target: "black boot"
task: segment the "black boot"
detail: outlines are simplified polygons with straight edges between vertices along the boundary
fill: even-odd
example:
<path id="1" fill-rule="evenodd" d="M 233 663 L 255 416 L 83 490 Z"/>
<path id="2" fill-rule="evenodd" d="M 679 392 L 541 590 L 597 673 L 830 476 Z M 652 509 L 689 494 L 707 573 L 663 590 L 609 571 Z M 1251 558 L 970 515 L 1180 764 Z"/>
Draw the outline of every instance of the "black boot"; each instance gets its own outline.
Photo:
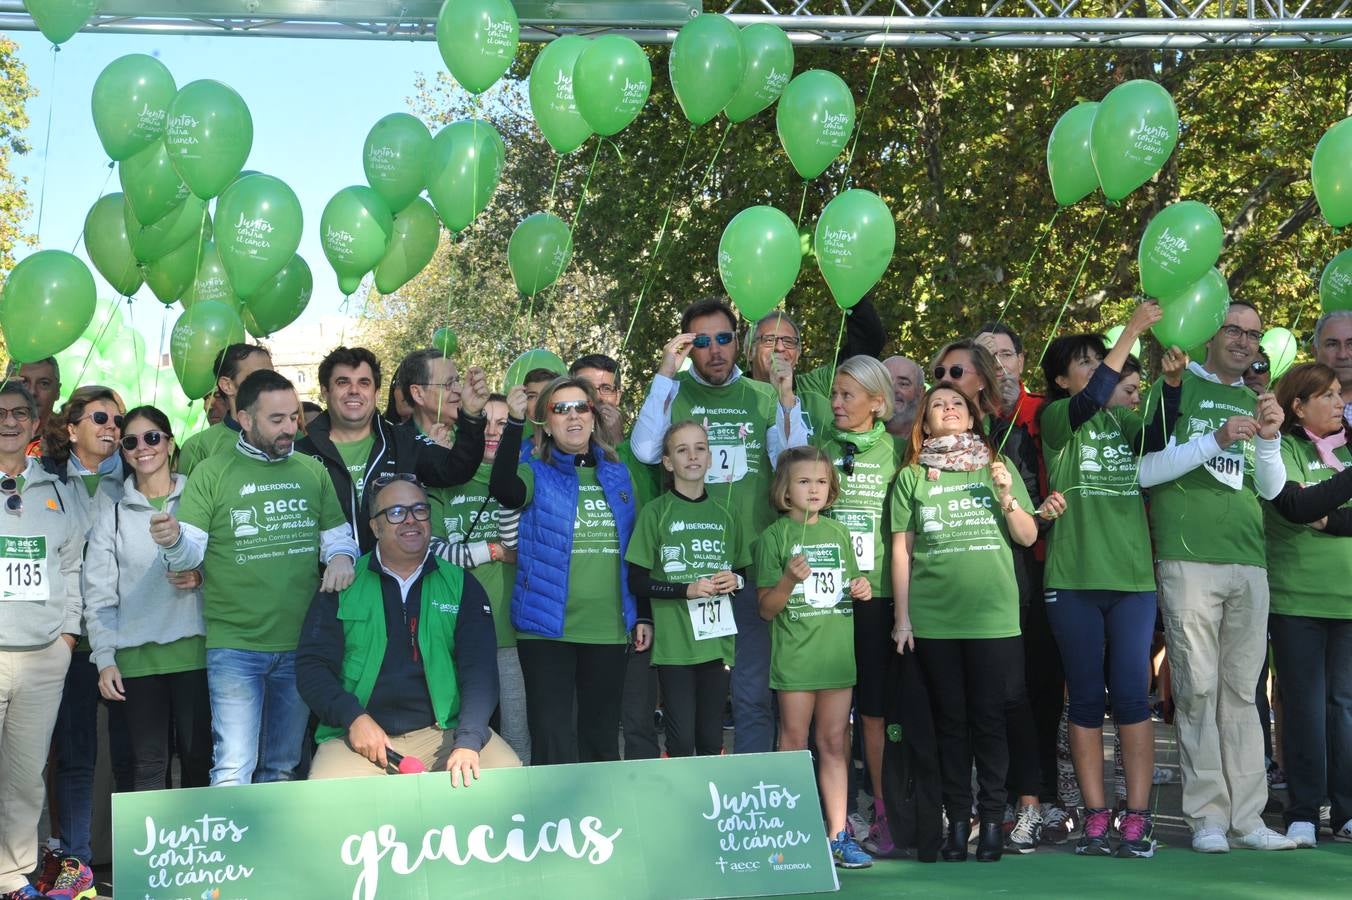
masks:
<path id="1" fill-rule="evenodd" d="M 1000 821 L 994 822 L 982 821 L 980 825 L 976 859 L 980 862 L 992 862 L 1001 860 L 1003 845 L 1003 834 Z"/>
<path id="2" fill-rule="evenodd" d="M 947 835 L 941 850 L 941 856 L 944 861 L 966 861 L 968 857 L 968 843 L 970 835 L 970 821 L 966 814 L 950 817 Z"/>

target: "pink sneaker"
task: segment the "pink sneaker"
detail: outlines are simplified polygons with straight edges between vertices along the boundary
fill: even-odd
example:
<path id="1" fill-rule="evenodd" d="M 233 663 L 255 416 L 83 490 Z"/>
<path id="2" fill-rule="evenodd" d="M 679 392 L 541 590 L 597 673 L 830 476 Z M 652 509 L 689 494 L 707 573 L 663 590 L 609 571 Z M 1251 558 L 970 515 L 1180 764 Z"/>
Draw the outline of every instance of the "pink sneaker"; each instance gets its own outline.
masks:
<path id="1" fill-rule="evenodd" d="M 47 892 L 45 896 L 62 900 L 91 900 L 97 896 L 92 870 L 74 857 L 63 859 L 61 869 L 55 880 L 53 887 Z"/>

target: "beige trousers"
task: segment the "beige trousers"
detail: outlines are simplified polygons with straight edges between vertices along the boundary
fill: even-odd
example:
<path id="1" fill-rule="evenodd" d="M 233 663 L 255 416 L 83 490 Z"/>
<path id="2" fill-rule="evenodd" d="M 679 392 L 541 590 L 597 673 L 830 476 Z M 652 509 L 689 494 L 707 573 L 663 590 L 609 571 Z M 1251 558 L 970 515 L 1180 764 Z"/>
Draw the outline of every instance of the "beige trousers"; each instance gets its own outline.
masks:
<path id="1" fill-rule="evenodd" d="M 28 883 L 26 876 L 37 864 L 37 832 L 44 796 L 43 773 L 72 652 L 65 641 L 59 638 L 46 648 L 26 651 L 0 650 L 0 894 L 18 890 Z"/>
<path id="2" fill-rule="evenodd" d="M 1255 705 L 1255 687 L 1266 651 L 1269 598 L 1266 569 L 1253 566 L 1162 560 L 1158 565 L 1158 598 L 1163 620 L 1175 705 L 1175 723 L 1180 751 L 1183 792 L 1182 812 L 1192 829 L 1213 828 L 1241 835 L 1263 826 L 1262 813 L 1268 796 L 1261 729 Z"/>
<path id="3" fill-rule="evenodd" d="M 323 742 L 317 748 L 309 774 L 310 780 L 374 776 L 387 774 L 367 759 L 350 748 L 344 740 L 335 738 Z M 418 758 L 429 771 L 445 771 L 454 746 L 455 731 L 429 727 L 398 736 L 389 736 L 389 746 L 402 755 Z M 519 767 L 521 763 L 515 752 L 497 733 L 490 730 L 489 739 L 478 755 L 481 769 Z"/>

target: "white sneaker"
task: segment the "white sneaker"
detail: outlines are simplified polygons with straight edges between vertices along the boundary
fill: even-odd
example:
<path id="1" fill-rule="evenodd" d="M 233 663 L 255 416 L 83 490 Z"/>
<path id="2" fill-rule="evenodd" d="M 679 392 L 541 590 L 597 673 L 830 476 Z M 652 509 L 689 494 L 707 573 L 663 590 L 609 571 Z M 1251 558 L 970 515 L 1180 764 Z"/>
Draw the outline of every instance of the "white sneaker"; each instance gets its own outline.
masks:
<path id="1" fill-rule="evenodd" d="M 1298 848 L 1312 848 L 1316 846 L 1316 829 L 1314 823 L 1303 821 L 1296 821 L 1287 826 L 1286 835 Z"/>
<path id="2" fill-rule="evenodd" d="M 1222 829 L 1216 828 L 1200 828 L 1192 834 L 1192 848 L 1195 852 L 1216 854 L 1229 852 L 1230 846 Z"/>
<path id="3" fill-rule="evenodd" d="M 1268 851 L 1293 850 L 1297 845 L 1295 841 L 1285 835 L 1266 827 L 1262 826 L 1244 835 L 1230 838 L 1230 846 L 1237 848 Z"/>
<path id="4" fill-rule="evenodd" d="M 1352 818 L 1343 824 L 1338 830 L 1334 832 L 1334 840 L 1342 842 L 1352 842 Z"/>

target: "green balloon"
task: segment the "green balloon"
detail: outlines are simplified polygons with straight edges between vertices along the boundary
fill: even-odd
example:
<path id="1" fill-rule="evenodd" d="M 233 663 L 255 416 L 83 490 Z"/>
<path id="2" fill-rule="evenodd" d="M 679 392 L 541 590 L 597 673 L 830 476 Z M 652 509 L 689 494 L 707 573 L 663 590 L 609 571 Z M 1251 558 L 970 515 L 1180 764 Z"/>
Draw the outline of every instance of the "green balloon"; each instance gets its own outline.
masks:
<path id="1" fill-rule="evenodd" d="M 524 383 L 526 374 L 536 369 L 546 369 L 562 375 L 567 373 L 567 366 L 558 355 L 546 349 L 538 348 L 524 352 L 511 363 L 504 378 L 504 392 Z M 533 415 L 533 410 L 527 414 Z"/>
<path id="2" fill-rule="evenodd" d="M 449 124 L 436 135 L 429 161 L 427 182 L 428 194 L 444 224 L 453 232 L 463 231 L 486 208 L 497 188 L 504 162 L 504 144 L 496 129 L 483 119 L 468 119 Z"/>
<path id="3" fill-rule="evenodd" d="M 80 337 L 92 319 L 95 308 L 95 282 L 86 265 L 71 254 L 63 251 L 47 250 L 32 254 L 18 263 L 9 274 L 0 294 L 0 326 L 9 356 L 20 363 L 35 362 L 64 350 Z"/>
<path id="4" fill-rule="evenodd" d="M 156 58 L 143 54 L 129 54 L 113 61 L 100 73 L 93 87 L 91 105 L 95 129 L 105 151 L 111 159 L 121 161 L 162 142 L 168 109 L 176 93 L 175 81 L 167 67 Z"/>
<path id="5" fill-rule="evenodd" d="M 206 201 L 190 194 L 185 201 L 159 220 L 149 225 L 139 226 L 128 203 L 124 208 L 124 215 L 133 252 L 139 261 L 145 263 L 151 262 L 191 241 L 209 227 L 211 222 Z"/>
<path id="6" fill-rule="evenodd" d="M 24 5 L 43 35 L 54 44 L 59 45 L 64 43 L 83 27 L 96 10 L 98 0 L 24 0 Z"/>
<path id="7" fill-rule="evenodd" d="M 1106 345 L 1110 348 L 1114 346 L 1124 331 L 1124 326 L 1120 325 L 1116 325 L 1108 329 L 1104 334 L 1104 340 Z M 1133 357 L 1141 358 L 1142 347 L 1140 339 L 1134 339 L 1130 352 Z"/>
<path id="8" fill-rule="evenodd" d="M 511 0 L 445 0 L 437 20 L 435 30 L 439 50 L 447 68 L 456 81 L 474 95 L 481 94 L 493 85 L 509 67 L 516 53 L 520 27 L 518 17 Z"/>
<path id="9" fill-rule="evenodd" d="M 159 301 L 169 306 L 181 299 L 192 284 L 196 273 L 202 248 L 202 241 L 191 239 L 178 248 L 152 262 L 144 265 L 145 281 Z M 203 240 L 211 239 L 208 233 Z"/>
<path id="10" fill-rule="evenodd" d="M 361 279 L 378 264 L 386 252 L 393 230 L 393 216 L 379 195 L 369 187 L 363 185 L 343 188 L 327 204 L 321 216 L 320 225 L 322 249 L 338 277 L 340 289 L 344 295 L 350 295 L 359 287 Z"/>
<path id="11" fill-rule="evenodd" d="M 203 300 L 184 311 L 173 327 L 170 343 L 170 357 L 176 376 L 189 398 L 200 399 L 216 389 L 217 377 L 214 367 L 217 356 L 226 346 L 245 341 L 245 331 L 242 321 L 235 310 L 217 301 Z"/>
<path id="12" fill-rule="evenodd" d="M 121 308 L 125 301 L 121 299 L 100 298 L 96 301 L 90 321 L 82 332 L 81 337 L 90 341 L 91 345 L 97 342 L 102 334 L 119 331 L 123 326 Z"/>
<path id="13" fill-rule="evenodd" d="M 741 37 L 745 66 L 741 84 L 723 110 L 725 115 L 732 123 L 740 123 L 758 114 L 778 100 L 792 77 L 794 62 L 793 46 L 785 32 L 777 26 L 769 23 L 757 23 L 741 29 Z"/>
<path id="14" fill-rule="evenodd" d="M 236 296 L 249 297 L 278 273 L 291 260 L 300 244 L 303 220 L 301 205 L 293 190 L 281 180 L 269 175 L 257 174 L 234 181 L 217 199 L 215 230 L 218 251 Z"/>
<path id="15" fill-rule="evenodd" d="M 1152 81 L 1137 79 L 1116 86 L 1102 101 L 1093 118 L 1090 146 L 1092 162 L 1105 196 L 1111 201 L 1119 201 L 1154 176 L 1170 157 L 1177 142 L 1179 131 L 1178 114 L 1171 96 L 1163 87 Z"/>
<path id="16" fill-rule="evenodd" d="M 1326 313 L 1341 310 L 1352 310 L 1352 250 L 1345 250 L 1333 258 L 1326 266 L 1322 273 L 1319 285 L 1322 312 Z"/>
<path id="17" fill-rule="evenodd" d="M 1096 102 L 1082 102 L 1063 113 L 1054 126 L 1048 140 L 1046 155 L 1047 168 L 1055 199 L 1060 206 L 1072 205 L 1090 194 L 1100 186 L 1093 166 L 1090 148 L 1090 140 L 1093 122 L 1100 104 Z"/>
<path id="18" fill-rule="evenodd" d="M 1138 251 L 1138 261 L 1142 290 L 1148 295 L 1157 298 L 1176 294 L 1200 278 L 1216 264 L 1224 239 L 1224 229 L 1218 217 L 1210 207 L 1197 201 L 1182 201 L 1166 207 L 1151 220 L 1142 237 Z"/>
<path id="19" fill-rule="evenodd" d="M 156 142 L 118 163 L 119 180 L 137 223 L 142 226 L 152 224 L 162 218 L 185 201 L 190 192 L 173 167 L 162 141 Z"/>
<path id="20" fill-rule="evenodd" d="M 1311 168 L 1311 179 L 1316 199 L 1326 221 L 1334 228 L 1341 228 L 1352 222 L 1352 118 L 1346 118 L 1329 128 L 1318 142 L 1313 154 Z"/>
<path id="21" fill-rule="evenodd" d="M 132 328 L 124 328 L 118 332 L 106 334 L 96 348 L 97 355 L 109 366 L 110 370 L 121 375 L 140 372 L 146 361 L 146 350 L 145 341 L 141 334 Z"/>
<path id="22" fill-rule="evenodd" d="M 532 114 L 539 129 L 557 154 L 566 154 L 575 151 L 594 133 L 579 111 L 574 97 L 573 74 L 577 58 L 588 45 L 588 40 L 576 35 L 563 35 L 547 44 L 536 57 L 531 69 L 529 81 L 529 100 Z"/>
<path id="23" fill-rule="evenodd" d="M 432 149 L 432 137 L 427 127 L 420 119 L 406 113 L 394 113 L 381 118 L 368 133 L 363 149 L 363 168 L 368 183 L 383 199 L 390 210 L 401 210 L 408 206 L 421 192 L 425 186 L 428 158 Z"/>
<path id="24" fill-rule="evenodd" d="M 448 326 L 441 326 L 436 329 L 433 335 L 432 346 L 437 350 L 442 353 L 443 357 L 449 357 L 455 354 L 458 348 L 458 339 L 456 333 Z"/>
<path id="25" fill-rule="evenodd" d="M 1164 347 L 1194 348 L 1211 340 L 1224 322 L 1230 299 L 1226 278 L 1214 268 L 1178 294 L 1159 300 L 1164 317 L 1152 327 L 1152 332 Z"/>
<path id="26" fill-rule="evenodd" d="M 839 195 L 829 202 L 819 218 L 814 235 L 814 245 L 818 264 L 837 304 L 842 309 L 851 309 L 881 278 L 891 261 L 895 247 L 896 231 L 894 218 L 884 201 L 873 192 L 853 188 Z"/>
<path id="27" fill-rule="evenodd" d="M 566 268 L 572 256 L 572 235 L 568 225 L 555 215 L 541 212 L 527 217 L 515 228 L 509 242 L 508 251 L 509 268 L 518 289 L 523 295 L 532 296 L 555 282 Z"/>
<path id="28" fill-rule="evenodd" d="M 792 220 L 778 209 L 768 206 L 755 206 L 740 211 L 726 226 L 720 240 L 718 252 L 718 271 L 724 288 L 743 316 L 754 323 L 779 304 L 795 284 L 801 268 L 802 257 L 800 236 Z"/>
<path id="29" fill-rule="evenodd" d="M 427 201 L 416 197 L 410 204 L 394 216 L 393 229 L 386 252 L 375 268 L 375 286 L 381 294 L 393 293 L 421 272 L 434 257 L 440 241 L 441 227 L 435 211 Z"/>
<path id="30" fill-rule="evenodd" d="M 706 13 L 697 16 L 682 26 L 672 46 L 668 60 L 669 75 L 673 90 L 684 114 L 693 125 L 698 126 L 710 121 L 726 107 L 742 83 L 745 66 L 740 30 L 725 15 Z"/>
<path id="31" fill-rule="evenodd" d="M 294 255 L 284 268 L 257 292 L 244 301 L 242 316 L 244 324 L 249 333 L 255 337 L 264 337 L 282 329 L 296 320 L 306 308 L 313 293 L 313 276 L 308 264 L 300 255 Z"/>
<path id="32" fill-rule="evenodd" d="M 242 301 L 234 291 L 221 261 L 217 244 L 212 241 L 205 241 L 202 246 L 195 277 L 181 298 L 185 309 L 190 309 L 199 303 L 209 302 L 220 303 L 238 312 L 242 307 Z"/>
<path id="33" fill-rule="evenodd" d="M 89 209 L 84 226 L 84 244 L 90 259 L 97 270 L 120 295 L 129 296 L 135 293 L 144 281 L 129 240 L 124 212 L 125 203 L 123 193 L 112 193 L 102 197 Z"/>
<path id="34" fill-rule="evenodd" d="M 651 88 L 652 76 L 650 63 L 644 49 L 630 38 L 609 34 L 593 40 L 578 56 L 573 72 L 573 88 L 578 110 L 591 129 L 604 136 L 614 135 L 626 127 L 635 119 L 646 103 Z"/>
<path id="35" fill-rule="evenodd" d="M 839 76 L 832 72 L 814 69 L 798 75 L 786 87 L 776 108 L 776 125 L 779 139 L 796 171 L 805 181 L 817 177 L 834 161 L 848 142 L 854 126 L 855 116 L 855 102 L 849 88 Z"/>
<path id="36" fill-rule="evenodd" d="M 1282 376 L 1294 363 L 1299 349 L 1299 342 L 1295 335 L 1285 327 L 1272 327 L 1265 332 L 1260 342 L 1260 346 L 1267 354 L 1270 364 L 1270 379 L 1274 381 Z"/>
<path id="37" fill-rule="evenodd" d="M 95 349 L 92 340 L 83 336 L 77 338 L 70 346 L 54 355 L 57 361 L 59 371 L 66 374 L 61 393 L 63 401 L 80 383 L 79 375 L 85 368 L 87 361 L 93 358 Z"/>
<path id="38" fill-rule="evenodd" d="M 170 105 L 165 133 L 165 144 L 174 167 L 196 196 L 205 200 L 216 196 L 236 178 L 248 157 L 254 139 L 252 118 L 245 102 L 231 87 L 213 80 L 197 80 L 183 87 Z"/>

